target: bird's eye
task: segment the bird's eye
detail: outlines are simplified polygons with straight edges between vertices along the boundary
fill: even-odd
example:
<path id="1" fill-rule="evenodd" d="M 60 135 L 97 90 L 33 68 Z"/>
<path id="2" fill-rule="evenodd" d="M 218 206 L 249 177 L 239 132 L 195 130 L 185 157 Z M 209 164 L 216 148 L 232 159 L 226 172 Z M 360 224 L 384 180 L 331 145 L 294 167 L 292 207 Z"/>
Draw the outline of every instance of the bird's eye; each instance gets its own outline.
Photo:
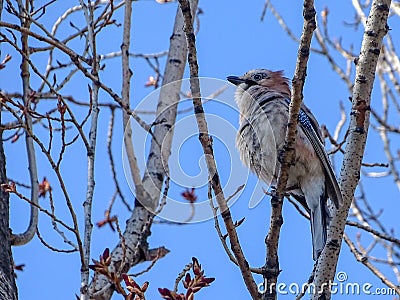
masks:
<path id="1" fill-rule="evenodd" d="M 263 73 L 258 73 L 254 75 L 253 74 L 253 79 L 256 81 L 258 81 L 269 77 L 267 74 Z"/>

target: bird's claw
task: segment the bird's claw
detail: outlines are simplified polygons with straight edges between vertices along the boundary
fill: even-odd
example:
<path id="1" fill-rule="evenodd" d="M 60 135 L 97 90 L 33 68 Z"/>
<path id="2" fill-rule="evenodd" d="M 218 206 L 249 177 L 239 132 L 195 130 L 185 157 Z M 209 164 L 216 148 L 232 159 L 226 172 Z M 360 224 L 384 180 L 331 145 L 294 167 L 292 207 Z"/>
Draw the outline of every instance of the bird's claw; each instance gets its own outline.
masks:
<path id="1" fill-rule="evenodd" d="M 285 162 L 286 156 L 287 154 L 287 150 L 288 150 L 287 148 L 283 148 L 283 149 L 278 150 L 278 154 L 277 158 L 280 164 L 286 163 Z M 293 159 L 287 163 L 291 166 L 294 166 L 295 165 L 294 156 Z"/>

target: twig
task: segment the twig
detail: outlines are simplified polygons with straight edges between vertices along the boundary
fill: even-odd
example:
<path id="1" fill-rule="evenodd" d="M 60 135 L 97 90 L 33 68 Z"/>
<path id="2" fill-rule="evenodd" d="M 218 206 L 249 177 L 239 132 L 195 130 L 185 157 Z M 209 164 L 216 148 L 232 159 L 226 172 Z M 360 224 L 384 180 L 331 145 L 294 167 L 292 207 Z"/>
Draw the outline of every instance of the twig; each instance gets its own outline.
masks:
<path id="1" fill-rule="evenodd" d="M 158 258 L 155 258 L 150 264 L 148 267 L 141 271 L 137 273 L 133 274 L 129 274 L 129 276 L 136 277 L 140 276 L 150 271 L 155 265 L 158 260 Z"/>
<path id="2" fill-rule="evenodd" d="M 347 120 L 347 115 L 342 101 L 340 101 L 340 113 L 341 117 L 337 124 L 336 129 L 335 129 L 333 138 L 334 140 L 338 140 L 340 134 Z"/>
<path id="3" fill-rule="evenodd" d="M 217 232 L 224 249 L 229 258 L 234 264 L 238 266 L 238 263 L 235 257 L 229 249 L 228 245 L 226 240 L 228 236 L 226 234 L 222 234 L 221 227 L 220 227 L 217 213 L 218 211 L 218 207 L 215 207 L 213 201 L 211 184 L 209 182 L 208 189 L 208 195 L 209 203 L 211 207 L 213 214 L 214 222 L 214 226 Z M 245 186 L 241 184 L 238 188 L 234 193 L 227 198 L 227 203 Z M 253 273 L 258 274 L 262 274 L 264 269 L 260 268 L 255 268 L 251 267 L 250 270 Z"/>
<path id="4" fill-rule="evenodd" d="M 331 64 L 332 68 L 340 77 L 347 85 L 349 90 L 351 91 L 352 85 L 351 81 L 350 80 L 346 75 L 345 71 L 343 71 L 330 54 L 328 49 L 326 46 L 325 41 L 320 31 L 317 28 L 316 33 L 316 39 L 322 50 L 321 49 L 321 54 L 325 56 L 330 64 Z"/>
<path id="5" fill-rule="evenodd" d="M 33 37 L 41 41 L 52 45 L 60 50 L 66 54 L 70 57 L 72 61 L 85 76 L 97 85 L 112 97 L 128 114 L 132 116 L 135 120 L 142 128 L 150 133 L 154 139 L 154 135 L 151 130 L 151 126 L 147 124 L 133 111 L 128 108 L 123 102 L 121 97 L 117 94 L 109 87 L 103 83 L 86 69 L 81 63 L 82 61 L 90 65 L 91 61 L 77 54 L 71 49 L 65 45 L 60 42 L 49 39 L 31 31 L 27 30 L 14 24 L 9 23 L 0 21 L 0 27 L 2 26 L 16 30 L 22 33 Z M 0 35 L 5 36 L 1 32 Z"/>
<path id="6" fill-rule="evenodd" d="M 209 181 L 208 188 L 208 195 L 209 203 L 211 207 L 213 214 L 214 222 L 214 226 L 220 239 L 222 245 L 225 251 L 229 258 L 234 264 L 238 265 L 238 263 L 235 257 L 229 249 L 228 245 L 226 240 L 227 236 L 226 234 L 222 234 L 221 228 L 220 226 L 217 211 L 218 213 L 218 207 L 215 207 L 213 202 L 211 181 L 210 183 Z"/>
<path id="7" fill-rule="evenodd" d="M 47 243 L 41 235 L 39 229 L 40 228 L 36 228 L 36 232 L 37 236 L 42 244 L 46 247 L 52 251 L 62 253 L 72 253 L 78 251 L 78 249 L 77 248 L 73 249 L 59 249 L 54 247 Z"/>
<path id="8" fill-rule="evenodd" d="M 27 55 L 20 49 L 19 49 L 17 45 L 9 40 L 5 35 L 0 32 L 0 36 L 1 36 L 17 50 L 24 58 L 29 64 L 32 69 L 43 81 L 43 82 L 47 84 L 50 89 L 51 92 L 55 94 L 55 97 L 65 105 L 64 101 L 62 97 L 52 86 L 47 80 L 40 72 L 37 68 L 31 61 Z M 72 119 L 68 121 L 70 121 L 74 124 L 78 131 L 87 149 L 89 148 L 89 144 L 85 135 L 83 132 L 82 128 L 77 121 L 77 120 L 74 115 L 74 114 L 67 104 L 66 106 L 65 106 L 71 118 Z M 0 92 L 0 99 L 4 97 L 7 101 L 13 103 L 12 99 L 7 99 L 6 95 L 1 94 Z M 54 119 L 58 121 L 60 120 L 58 119 Z M 28 107 L 25 109 L 29 109 Z M 53 110 L 56 111 L 57 109 Z M 33 112 L 36 113 L 37 115 L 37 112 Z"/>
<path id="9" fill-rule="evenodd" d="M 64 242 L 69 245 L 76 250 L 73 251 L 78 251 L 79 247 L 68 238 L 67 238 L 65 234 L 58 226 L 57 222 L 52 218 L 51 217 L 51 222 L 54 230 L 62 237 Z M 53 197 L 53 193 L 51 187 L 48 192 L 49 192 L 49 199 L 50 207 L 52 215 L 56 216 L 55 211 L 55 207 Z M 39 235 L 39 231 L 37 228 L 37 232 Z"/>
<path id="10" fill-rule="evenodd" d="M 190 264 L 185 265 L 184 269 L 179 273 L 175 281 L 174 288 L 173 292 L 177 292 L 179 283 L 183 278 L 188 271 L 192 268 L 193 264 L 192 263 L 188 263 Z"/>
<path id="11" fill-rule="evenodd" d="M 260 20 L 263 21 L 267 11 L 270 1 L 271 0 L 266 0 L 264 5 L 263 8 L 261 15 Z"/>
<path id="12" fill-rule="evenodd" d="M 349 133 L 348 129 L 346 132 L 344 136 L 342 141 L 338 143 L 333 137 L 332 138 L 330 134 L 325 128 L 325 133 L 327 134 L 329 139 L 331 142 L 336 148 L 328 152 L 328 155 L 331 155 L 336 153 L 339 151 L 342 153 L 344 153 L 344 151 L 342 148 L 342 147 L 346 142 Z"/>
<path id="13" fill-rule="evenodd" d="M 59 219 L 53 214 L 36 203 L 36 204 L 28 198 L 23 195 L 17 191 L 15 190 L 9 190 L 7 184 L 2 184 L 1 188 L 7 192 L 15 194 L 16 196 L 34 206 L 40 211 L 44 213 L 54 220 L 56 222 L 57 222 L 63 226 L 68 230 L 72 232 L 76 233 L 76 229 L 75 229 L 71 227 L 61 220 Z"/>
<path id="14" fill-rule="evenodd" d="M 289 27 L 283 18 L 275 8 L 271 2 L 270 0 L 268 2 L 268 7 L 271 12 L 278 22 L 281 27 L 296 44 L 298 44 L 301 42 L 300 41 Z M 318 49 L 310 47 L 310 50 L 313 52 L 320 54 L 322 54 L 322 51 Z"/>
<path id="15" fill-rule="evenodd" d="M 5 101 L 1 105 L 6 108 L 20 123 L 25 130 L 27 135 L 28 135 L 34 140 L 41 150 L 45 155 L 54 171 L 60 184 L 61 189 L 64 195 L 66 202 L 68 208 L 73 222 L 74 228 L 69 230 L 72 230 L 76 237 L 81 258 L 83 258 L 83 251 L 82 242 L 80 236 L 77 218 L 76 214 L 73 208 L 72 203 L 65 185 L 63 177 L 61 175 L 60 171 L 57 167 L 54 161 L 44 145 L 39 139 L 26 125 L 23 121 L 21 117 L 9 107 Z M 0 93 L 0 101 L 4 99 L 2 93 Z M 37 207 L 42 211 L 38 205 Z M 83 259 L 81 262 L 83 263 Z"/>
<path id="16" fill-rule="evenodd" d="M 384 152 L 388 160 L 391 174 L 398 189 L 400 190 L 400 175 L 398 170 L 397 170 L 394 158 L 391 152 L 390 145 L 390 141 L 387 132 L 386 128 L 382 128 L 379 132 L 384 148 Z"/>
<path id="17" fill-rule="evenodd" d="M 315 263 L 312 271 L 306 284 L 304 285 L 302 285 L 302 289 L 298 295 L 296 296 L 295 300 L 299 300 L 304 297 L 308 287 L 309 287 L 313 280 L 314 275 L 316 266 L 316 263 Z"/>
<path id="18" fill-rule="evenodd" d="M 350 249 L 357 261 L 361 262 L 364 265 L 387 286 L 392 289 L 398 294 L 400 294 L 400 287 L 394 284 L 373 265 L 371 263 L 366 257 L 362 255 L 351 240 L 347 235 L 348 234 L 344 234 L 343 238 L 346 243 L 349 247 Z"/>
<path id="19" fill-rule="evenodd" d="M 385 168 L 389 167 L 389 164 L 385 163 L 379 163 L 375 162 L 377 163 L 362 163 L 362 166 L 367 167 L 385 167 Z"/>
<path id="20" fill-rule="evenodd" d="M 107 151 L 109 158 L 111 170 L 112 175 L 116 190 L 123 203 L 129 211 L 133 211 L 129 204 L 126 200 L 123 194 L 119 185 L 119 181 L 117 180 L 117 176 L 115 166 L 113 154 L 112 149 L 112 140 L 113 136 L 114 126 L 115 108 L 111 108 L 111 112 L 108 131 L 107 138 Z M 111 210 L 111 207 L 109 207 L 109 210 Z"/>

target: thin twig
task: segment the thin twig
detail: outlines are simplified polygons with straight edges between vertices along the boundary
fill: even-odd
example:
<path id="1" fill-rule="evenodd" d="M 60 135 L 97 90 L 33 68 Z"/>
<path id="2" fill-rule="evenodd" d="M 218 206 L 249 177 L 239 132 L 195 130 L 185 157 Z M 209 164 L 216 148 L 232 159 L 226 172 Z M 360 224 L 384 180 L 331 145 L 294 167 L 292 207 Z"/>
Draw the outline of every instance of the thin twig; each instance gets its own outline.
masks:
<path id="1" fill-rule="evenodd" d="M 111 112 L 108 131 L 107 138 L 107 152 L 109 157 L 110 165 L 112 176 L 116 189 L 117 192 L 123 203 L 129 211 L 133 211 L 129 204 L 126 200 L 119 185 L 119 181 L 118 181 L 115 167 L 114 158 L 112 150 L 112 141 L 114 129 L 115 108 L 111 108 Z M 111 210 L 111 208 L 108 209 Z"/>
<path id="2" fill-rule="evenodd" d="M 343 238 L 347 245 L 348 245 L 350 249 L 357 261 L 361 262 L 364 265 L 376 276 L 386 285 L 390 288 L 396 291 L 397 294 L 400 294 L 400 287 L 396 285 L 392 282 L 373 265 L 372 264 L 366 257 L 362 255 L 351 240 L 347 235 L 348 234 L 344 234 Z"/>
<path id="3" fill-rule="evenodd" d="M 193 266 L 192 263 L 188 263 L 190 264 L 185 265 L 184 269 L 179 273 L 175 281 L 174 288 L 173 292 L 177 292 L 179 283 L 183 278 L 185 275 L 192 267 Z"/>

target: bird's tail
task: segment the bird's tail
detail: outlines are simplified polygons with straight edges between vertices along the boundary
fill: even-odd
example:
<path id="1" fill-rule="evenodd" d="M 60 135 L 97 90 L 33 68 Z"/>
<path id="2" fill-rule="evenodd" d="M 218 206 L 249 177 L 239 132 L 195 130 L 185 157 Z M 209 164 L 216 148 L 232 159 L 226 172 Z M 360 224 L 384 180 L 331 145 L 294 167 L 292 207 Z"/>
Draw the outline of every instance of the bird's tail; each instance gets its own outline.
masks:
<path id="1" fill-rule="evenodd" d="M 324 247 L 326 243 L 327 237 L 327 222 L 329 222 L 329 212 L 326 206 L 326 202 L 325 200 L 326 198 L 323 194 L 320 198 L 320 203 L 315 209 L 311 209 L 311 214 L 310 218 L 311 226 L 312 239 L 313 251 L 313 260 L 317 260 Z"/>

